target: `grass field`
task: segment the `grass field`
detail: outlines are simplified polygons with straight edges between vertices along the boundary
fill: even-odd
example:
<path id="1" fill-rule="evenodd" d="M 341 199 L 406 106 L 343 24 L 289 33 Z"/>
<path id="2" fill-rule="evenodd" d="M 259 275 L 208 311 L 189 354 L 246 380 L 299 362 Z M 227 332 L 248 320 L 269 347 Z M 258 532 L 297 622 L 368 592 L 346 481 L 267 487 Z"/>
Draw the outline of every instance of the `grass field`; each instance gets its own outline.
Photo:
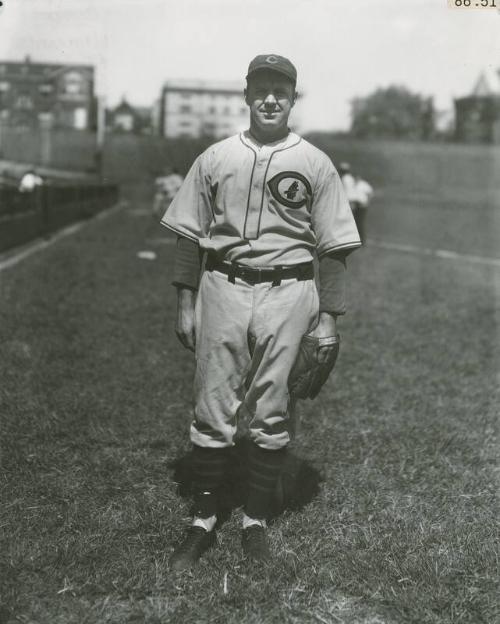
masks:
<path id="1" fill-rule="evenodd" d="M 1 418 L 0 623 L 74 624 L 89 623 L 197 623 L 492 624 L 500 622 L 498 461 L 500 276 L 499 267 L 386 251 L 370 244 L 350 257 L 349 314 L 341 321 L 342 351 L 334 376 L 318 399 L 300 407 L 301 422 L 287 471 L 285 509 L 269 526 L 274 558 L 267 568 L 252 569 L 242 560 L 239 542 L 239 510 L 234 510 L 219 532 L 219 544 L 191 574 L 171 575 L 166 562 L 189 514 L 186 469 L 193 360 L 173 336 L 174 294 L 169 284 L 173 253 L 172 242 L 135 202 L 118 214 L 99 220 L 0 275 Z M 443 218 L 438 200 L 431 206 L 382 188 L 369 221 L 369 236 L 443 247 L 438 228 Z M 474 237 L 493 241 L 489 221 L 474 220 L 463 204 L 449 246 L 460 252 L 470 243 L 464 223 L 474 222 Z M 230 502 L 237 504 L 239 471 L 234 470 Z M 156 261 L 140 260 L 136 254 L 144 248 L 158 253 Z"/>

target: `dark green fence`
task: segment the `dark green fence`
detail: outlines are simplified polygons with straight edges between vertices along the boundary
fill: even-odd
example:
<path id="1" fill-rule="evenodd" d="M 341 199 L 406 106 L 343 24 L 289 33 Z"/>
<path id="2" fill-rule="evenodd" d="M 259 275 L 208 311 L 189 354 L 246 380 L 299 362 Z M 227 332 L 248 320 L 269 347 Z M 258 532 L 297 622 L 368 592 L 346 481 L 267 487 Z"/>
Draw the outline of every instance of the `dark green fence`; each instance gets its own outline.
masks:
<path id="1" fill-rule="evenodd" d="M 86 184 L 78 185 L 43 186 L 30 193 L 20 193 L 16 188 L 0 187 L 0 252 L 28 242 L 38 237 L 47 235 L 77 221 L 89 218 L 101 211 L 114 205 L 118 199 L 118 186 L 112 185 Z"/>

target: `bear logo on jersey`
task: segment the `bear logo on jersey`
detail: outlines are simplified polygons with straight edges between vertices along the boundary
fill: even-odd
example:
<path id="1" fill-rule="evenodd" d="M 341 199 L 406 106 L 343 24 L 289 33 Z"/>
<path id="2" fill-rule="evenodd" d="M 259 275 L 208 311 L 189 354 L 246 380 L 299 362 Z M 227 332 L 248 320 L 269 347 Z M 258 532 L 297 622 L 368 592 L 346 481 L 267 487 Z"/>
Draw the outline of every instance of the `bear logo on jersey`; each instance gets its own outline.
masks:
<path id="1" fill-rule="evenodd" d="M 312 194 L 310 182 L 300 173 L 291 171 L 285 171 L 274 176 L 268 183 L 271 193 L 276 201 L 290 208 L 300 208 L 306 204 L 308 196 Z"/>

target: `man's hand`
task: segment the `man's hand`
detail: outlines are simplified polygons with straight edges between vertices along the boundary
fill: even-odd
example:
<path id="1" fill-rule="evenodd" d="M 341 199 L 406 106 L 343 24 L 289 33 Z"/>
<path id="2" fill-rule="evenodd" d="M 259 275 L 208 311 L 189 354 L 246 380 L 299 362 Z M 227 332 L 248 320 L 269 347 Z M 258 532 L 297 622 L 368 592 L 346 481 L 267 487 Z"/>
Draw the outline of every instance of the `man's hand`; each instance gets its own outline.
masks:
<path id="1" fill-rule="evenodd" d="M 312 332 L 302 337 L 296 360 L 293 366 L 288 379 L 288 386 L 291 397 L 297 399 L 313 399 L 317 396 L 330 374 L 335 364 L 339 351 L 339 344 L 340 338 L 336 332 L 336 317 L 327 313 L 320 313 L 319 323 Z"/>
<path id="2" fill-rule="evenodd" d="M 195 331 L 195 309 L 196 291 L 189 288 L 178 287 L 177 292 L 177 318 L 175 331 L 177 336 L 184 347 L 194 352 L 196 340 Z"/>
<path id="3" fill-rule="evenodd" d="M 309 335 L 318 338 L 323 338 L 332 337 L 337 335 L 336 322 L 336 316 L 327 312 L 320 312 L 318 325 L 315 328 Z M 332 359 L 337 357 L 338 350 L 335 344 L 330 345 L 324 345 L 319 348 L 318 357 L 318 362 L 321 364 L 329 363 Z"/>

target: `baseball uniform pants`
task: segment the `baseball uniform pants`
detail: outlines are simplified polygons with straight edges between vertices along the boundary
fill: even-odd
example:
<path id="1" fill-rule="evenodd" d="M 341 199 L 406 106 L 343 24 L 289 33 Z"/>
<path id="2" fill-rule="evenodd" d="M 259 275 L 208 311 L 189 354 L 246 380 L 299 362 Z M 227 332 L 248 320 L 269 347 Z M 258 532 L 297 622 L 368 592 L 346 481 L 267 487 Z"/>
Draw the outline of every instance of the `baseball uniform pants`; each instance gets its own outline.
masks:
<path id="1" fill-rule="evenodd" d="M 236 432 L 238 413 L 248 418 L 251 439 L 262 448 L 272 450 L 282 448 L 290 441 L 288 377 L 297 355 L 302 336 L 312 330 L 318 321 L 319 299 L 314 280 L 287 279 L 274 286 L 269 282 L 252 285 L 237 277 L 232 284 L 227 276 L 216 271 L 205 271 L 201 280 L 195 307 L 196 326 L 195 417 L 190 430 L 191 442 L 202 447 L 220 448 L 231 446 Z"/>

